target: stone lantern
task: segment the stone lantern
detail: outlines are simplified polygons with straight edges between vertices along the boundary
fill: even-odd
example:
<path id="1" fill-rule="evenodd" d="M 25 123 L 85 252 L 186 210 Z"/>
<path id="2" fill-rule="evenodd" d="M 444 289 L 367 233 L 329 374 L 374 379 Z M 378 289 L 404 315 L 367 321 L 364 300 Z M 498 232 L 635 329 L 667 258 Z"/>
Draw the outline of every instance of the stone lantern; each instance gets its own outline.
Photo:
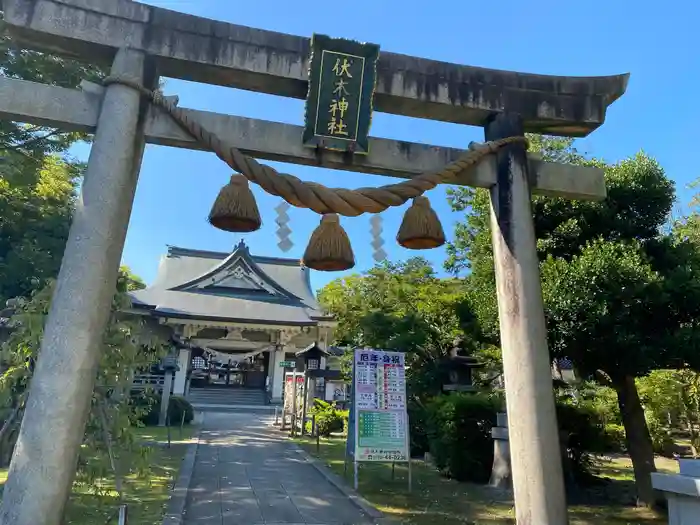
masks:
<path id="1" fill-rule="evenodd" d="M 460 355 L 464 347 L 464 339 L 456 339 L 448 357 L 442 359 L 440 363 L 440 375 L 442 382 L 442 387 L 443 391 L 451 391 L 464 392 L 475 391 L 476 387 L 473 384 L 473 369 L 483 368 L 484 364 L 479 362 L 475 357 Z"/>

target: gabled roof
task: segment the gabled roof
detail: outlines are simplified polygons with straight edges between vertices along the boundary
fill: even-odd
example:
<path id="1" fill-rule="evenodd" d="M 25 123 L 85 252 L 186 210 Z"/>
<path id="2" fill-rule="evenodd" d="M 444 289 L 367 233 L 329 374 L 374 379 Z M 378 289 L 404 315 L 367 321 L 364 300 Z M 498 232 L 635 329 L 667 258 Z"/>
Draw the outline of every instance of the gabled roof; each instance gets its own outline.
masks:
<path id="1" fill-rule="evenodd" d="M 300 265 L 299 260 L 252 256 L 242 241 L 231 254 L 169 247 L 167 253 L 161 260 L 157 276 L 151 287 L 131 293 L 134 307 L 148 309 L 158 316 L 228 321 L 251 322 L 263 324 L 289 324 L 296 325 L 315 324 L 319 318 L 327 318 L 322 313 L 310 285 L 310 270 Z"/>
<path id="2" fill-rule="evenodd" d="M 310 352 L 317 352 L 325 356 L 330 356 L 331 354 L 330 352 L 318 346 L 318 342 L 315 342 L 303 349 L 296 352 L 295 354 L 297 357 L 302 356 Z"/>

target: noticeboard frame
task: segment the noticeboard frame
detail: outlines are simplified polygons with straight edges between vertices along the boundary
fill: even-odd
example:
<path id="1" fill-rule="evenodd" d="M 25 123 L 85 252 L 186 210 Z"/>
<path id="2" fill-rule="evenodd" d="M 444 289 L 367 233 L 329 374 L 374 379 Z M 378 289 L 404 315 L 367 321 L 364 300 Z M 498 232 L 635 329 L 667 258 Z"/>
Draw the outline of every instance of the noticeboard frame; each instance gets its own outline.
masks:
<path id="1" fill-rule="evenodd" d="M 397 463 L 406 463 L 408 467 L 408 492 L 412 492 L 412 466 L 410 446 L 410 423 L 406 404 L 407 400 L 407 394 L 404 389 L 404 409 L 405 439 L 406 460 L 378 461 L 362 461 L 358 459 L 357 450 L 359 443 L 359 421 L 357 405 L 357 393 L 356 382 L 357 372 L 356 368 L 357 356 L 358 352 L 377 352 L 394 354 L 399 352 L 365 348 L 355 348 L 353 352 L 352 383 L 351 389 L 348 434 L 346 440 L 346 444 L 344 468 L 344 475 L 347 475 L 347 470 L 350 458 L 352 458 L 353 468 L 353 485 L 356 491 L 359 485 L 359 463 L 363 462 L 368 463 L 392 463 L 392 479 L 394 474 L 394 468 Z"/>

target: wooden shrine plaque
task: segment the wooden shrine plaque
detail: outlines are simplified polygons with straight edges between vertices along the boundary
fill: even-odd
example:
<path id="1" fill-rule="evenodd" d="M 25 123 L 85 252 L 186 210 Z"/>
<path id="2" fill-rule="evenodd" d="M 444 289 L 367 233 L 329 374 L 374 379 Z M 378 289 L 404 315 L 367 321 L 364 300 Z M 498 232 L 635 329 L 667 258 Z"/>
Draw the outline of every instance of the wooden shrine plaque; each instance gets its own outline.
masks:
<path id="1" fill-rule="evenodd" d="M 376 66 L 379 54 L 379 46 L 374 44 L 365 44 L 343 39 L 336 39 L 323 35 L 312 35 L 309 80 L 309 90 L 306 103 L 305 125 L 303 135 L 303 142 L 305 146 L 362 154 L 367 154 L 369 150 L 369 131 L 372 117 L 373 99 L 376 82 Z"/>

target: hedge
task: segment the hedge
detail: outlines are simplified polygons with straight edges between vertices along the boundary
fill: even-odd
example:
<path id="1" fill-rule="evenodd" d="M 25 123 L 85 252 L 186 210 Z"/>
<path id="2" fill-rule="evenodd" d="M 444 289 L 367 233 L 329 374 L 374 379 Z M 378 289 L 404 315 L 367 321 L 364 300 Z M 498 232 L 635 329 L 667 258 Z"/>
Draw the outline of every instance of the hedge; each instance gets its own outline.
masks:
<path id="1" fill-rule="evenodd" d="M 427 434 L 430 452 L 439 470 L 447 476 L 462 481 L 485 482 L 489 480 L 493 459 L 493 441 L 491 437 L 491 430 L 496 424 L 496 415 L 500 406 L 495 399 L 482 394 L 452 394 L 435 397 L 427 406 Z"/>
<path id="2" fill-rule="evenodd" d="M 160 411 L 161 397 L 160 393 L 152 392 L 144 393 L 132 398 L 133 402 L 139 407 L 143 408 L 142 415 L 139 420 L 146 426 L 154 426 L 158 425 Z M 171 426 L 180 426 L 184 412 L 184 424 L 190 424 L 194 418 L 194 410 L 191 404 L 184 397 L 172 395 L 169 400 L 168 415 Z"/>
<path id="3" fill-rule="evenodd" d="M 309 412 L 309 416 L 315 416 L 316 425 L 319 435 L 327 437 L 336 432 L 347 431 L 349 412 L 348 410 L 341 410 L 336 407 L 335 403 L 329 403 L 320 399 L 314 399 L 314 405 Z M 311 422 L 307 422 L 307 430 L 311 433 Z"/>
<path id="4" fill-rule="evenodd" d="M 501 400 L 485 393 L 455 394 L 435 396 L 422 410 L 415 405 L 411 410 L 411 428 L 418 435 L 412 436 L 412 454 L 418 452 L 427 445 L 437 467 L 444 475 L 462 481 L 485 483 L 489 479 L 493 461 L 493 441 L 490 430 L 496 425 L 496 416 L 502 406 Z M 604 425 L 604 418 L 590 407 L 561 402 L 556 405 L 560 435 L 561 452 L 568 481 L 582 482 L 590 478 L 591 454 L 620 450 L 620 429 Z M 421 433 L 425 426 L 425 435 Z"/>

